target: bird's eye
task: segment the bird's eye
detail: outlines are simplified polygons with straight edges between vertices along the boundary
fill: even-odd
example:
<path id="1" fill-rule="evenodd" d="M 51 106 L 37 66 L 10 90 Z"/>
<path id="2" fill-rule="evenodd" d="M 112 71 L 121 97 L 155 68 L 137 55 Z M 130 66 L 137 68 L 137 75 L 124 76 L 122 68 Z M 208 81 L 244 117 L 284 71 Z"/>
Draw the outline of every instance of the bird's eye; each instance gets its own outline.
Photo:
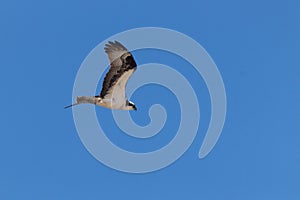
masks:
<path id="1" fill-rule="evenodd" d="M 132 57 L 131 56 L 127 56 L 126 58 L 126 62 L 129 63 L 131 63 L 132 59 Z"/>

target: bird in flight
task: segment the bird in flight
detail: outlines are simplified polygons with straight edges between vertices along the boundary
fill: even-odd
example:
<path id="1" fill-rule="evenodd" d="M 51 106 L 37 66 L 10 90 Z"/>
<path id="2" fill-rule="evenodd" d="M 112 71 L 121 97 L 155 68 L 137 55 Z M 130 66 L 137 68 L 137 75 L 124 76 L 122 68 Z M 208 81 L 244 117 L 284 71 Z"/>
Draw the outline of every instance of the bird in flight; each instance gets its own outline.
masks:
<path id="1" fill-rule="evenodd" d="M 89 104 L 93 104 L 111 109 L 128 110 L 137 110 L 135 104 L 127 99 L 126 94 L 126 85 L 129 79 L 136 69 L 137 67 L 136 63 L 132 55 L 121 43 L 117 41 L 113 42 L 109 41 L 105 46 L 104 50 L 108 56 L 110 63 L 110 68 L 105 77 L 102 85 L 102 89 L 100 95 L 94 96 L 76 96 L 76 103 L 69 105 L 64 108 L 68 108 L 76 105 L 85 103 Z"/>

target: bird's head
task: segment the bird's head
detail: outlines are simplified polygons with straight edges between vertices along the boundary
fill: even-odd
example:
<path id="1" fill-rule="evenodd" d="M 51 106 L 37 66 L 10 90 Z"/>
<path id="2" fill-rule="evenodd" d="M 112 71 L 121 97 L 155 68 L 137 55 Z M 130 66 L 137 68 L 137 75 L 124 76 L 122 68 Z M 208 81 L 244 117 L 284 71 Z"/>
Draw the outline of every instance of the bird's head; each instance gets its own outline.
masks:
<path id="1" fill-rule="evenodd" d="M 136 112 L 137 109 L 134 103 L 130 101 L 128 101 L 128 104 L 129 110 L 135 110 Z"/>

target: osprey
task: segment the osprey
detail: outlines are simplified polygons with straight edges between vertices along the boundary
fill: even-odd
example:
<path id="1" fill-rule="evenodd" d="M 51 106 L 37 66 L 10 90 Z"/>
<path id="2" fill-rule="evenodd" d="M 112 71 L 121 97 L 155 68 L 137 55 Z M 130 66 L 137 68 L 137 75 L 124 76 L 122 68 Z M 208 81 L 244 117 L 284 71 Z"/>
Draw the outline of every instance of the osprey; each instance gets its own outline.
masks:
<path id="1" fill-rule="evenodd" d="M 103 81 L 102 88 L 100 95 L 87 97 L 85 96 L 76 96 L 76 103 L 70 105 L 65 107 L 66 108 L 72 107 L 72 106 L 85 103 L 93 104 L 111 109 L 130 110 L 137 110 L 135 104 L 126 98 L 126 85 L 129 79 L 136 69 L 137 67 L 136 63 L 132 55 L 122 44 L 117 41 L 113 42 L 109 41 L 105 46 L 104 50 L 108 56 L 110 63 L 110 68 Z"/>

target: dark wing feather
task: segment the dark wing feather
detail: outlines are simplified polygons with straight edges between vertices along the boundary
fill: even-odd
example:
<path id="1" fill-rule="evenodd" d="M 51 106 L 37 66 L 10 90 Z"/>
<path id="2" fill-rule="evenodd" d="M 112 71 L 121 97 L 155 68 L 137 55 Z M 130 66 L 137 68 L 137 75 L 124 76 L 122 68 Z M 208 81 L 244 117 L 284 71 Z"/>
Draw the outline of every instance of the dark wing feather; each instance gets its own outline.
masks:
<path id="1" fill-rule="evenodd" d="M 123 74 L 127 71 L 134 69 L 135 70 L 137 65 L 131 53 L 120 43 L 116 41 L 114 42 L 110 42 L 106 44 L 104 49 L 108 56 L 110 63 L 110 67 L 109 71 L 106 75 L 103 82 L 102 89 L 100 95 L 101 98 L 103 98 L 111 91 L 109 91 Z M 124 81 L 127 82 L 127 80 Z"/>

